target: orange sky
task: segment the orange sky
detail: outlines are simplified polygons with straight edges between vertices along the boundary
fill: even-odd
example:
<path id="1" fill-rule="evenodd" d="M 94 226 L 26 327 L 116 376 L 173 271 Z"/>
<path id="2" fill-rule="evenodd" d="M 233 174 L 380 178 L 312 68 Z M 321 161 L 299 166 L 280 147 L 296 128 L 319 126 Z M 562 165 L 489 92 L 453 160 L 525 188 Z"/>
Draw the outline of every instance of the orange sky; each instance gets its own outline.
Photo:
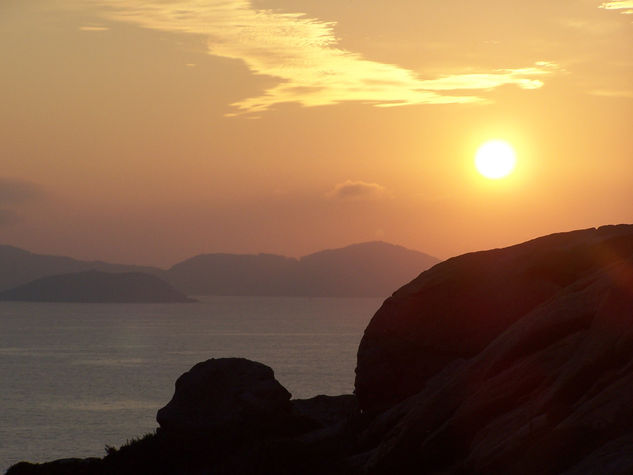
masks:
<path id="1" fill-rule="evenodd" d="M 514 2 L 495 0 L 444 2 L 397 0 L 364 2 L 333 0 L 180 1 L 168 0 L 3 0 L 0 4 L 0 42 L 2 106 L 0 110 L 0 241 L 40 252 L 164 266 L 200 252 L 270 252 L 294 255 L 378 238 L 442 257 L 509 244 L 552 232 L 633 220 L 633 1 L 573 0 Z M 474 152 L 484 140 L 505 139 L 516 147 L 518 169 L 507 179 L 491 181 L 477 175 L 473 165 Z"/>

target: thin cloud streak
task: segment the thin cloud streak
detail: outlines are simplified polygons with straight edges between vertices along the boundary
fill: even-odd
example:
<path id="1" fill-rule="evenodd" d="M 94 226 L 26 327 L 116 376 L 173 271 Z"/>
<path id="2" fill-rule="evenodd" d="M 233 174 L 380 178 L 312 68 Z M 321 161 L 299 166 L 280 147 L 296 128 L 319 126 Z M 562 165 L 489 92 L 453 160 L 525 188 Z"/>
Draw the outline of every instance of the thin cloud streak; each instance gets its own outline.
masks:
<path id="1" fill-rule="evenodd" d="M 601 4 L 599 8 L 610 10 L 625 10 L 620 13 L 625 14 L 629 14 L 627 15 L 633 14 L 633 0 L 623 0 L 621 1 L 615 1 L 605 2 Z"/>
<path id="2" fill-rule="evenodd" d="M 633 90 L 594 90 L 589 92 L 592 95 L 603 97 L 620 98 L 624 98 L 633 99 Z"/>
<path id="3" fill-rule="evenodd" d="M 109 31 L 110 29 L 109 27 L 95 26 L 80 26 L 79 29 L 81 31 L 92 32 L 96 32 Z"/>
<path id="4" fill-rule="evenodd" d="M 101 7 L 102 15 L 109 20 L 128 22 L 150 29 L 201 35 L 207 38 L 209 54 L 243 61 L 253 73 L 278 78 L 280 82 L 256 97 L 247 98 L 231 104 L 237 111 L 231 115 L 268 111 L 280 103 L 297 103 L 305 107 L 328 105 L 351 101 L 366 103 L 378 106 L 398 106 L 420 104 L 481 103 L 489 102 L 478 95 L 461 95 L 459 91 L 488 91 L 504 85 L 514 85 L 524 89 L 539 89 L 544 83 L 538 78 L 551 73 L 557 68 L 554 64 L 541 62 L 530 67 L 515 69 L 504 69 L 478 74 L 453 75 L 434 79 L 421 79 L 415 72 L 397 66 L 364 59 L 361 55 L 339 48 L 334 30 L 335 23 L 306 17 L 303 13 L 282 13 L 269 10 L 255 10 L 248 0 L 214 0 L 203 3 L 192 1 L 173 1 L 150 2 L 138 0 L 92 0 L 92 4 Z"/>

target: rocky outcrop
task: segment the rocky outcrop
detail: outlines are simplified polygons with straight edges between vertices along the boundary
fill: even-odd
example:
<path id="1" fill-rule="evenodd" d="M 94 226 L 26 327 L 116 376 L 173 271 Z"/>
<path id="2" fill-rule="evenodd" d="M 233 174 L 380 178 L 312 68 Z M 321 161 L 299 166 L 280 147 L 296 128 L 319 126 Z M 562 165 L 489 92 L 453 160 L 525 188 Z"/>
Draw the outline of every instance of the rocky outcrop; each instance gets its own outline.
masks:
<path id="1" fill-rule="evenodd" d="M 21 462 L 11 467 L 7 474 L 35 475 L 44 473 L 48 475 L 66 475 L 70 474 L 79 475 L 91 475 L 96 473 L 100 473 L 99 467 L 100 459 L 96 458 L 79 459 L 77 458 L 68 458 L 42 464 L 33 464 L 26 462 Z"/>
<path id="2" fill-rule="evenodd" d="M 358 414 L 359 411 L 356 399 L 353 395 L 332 396 L 320 395 L 309 399 L 301 400 L 291 400 L 295 414 L 302 416 L 316 423 L 317 426 L 324 427 L 333 426 Z"/>
<path id="3" fill-rule="evenodd" d="M 359 348 L 355 387 L 360 406 L 364 411 L 377 412 L 386 409 L 423 389 L 429 379 L 443 369 L 463 359 L 474 357 L 510 326 L 568 286 L 633 253 L 633 225 L 620 225 L 551 235 L 511 247 L 467 254 L 437 264 L 388 298 L 372 319 L 364 334 Z"/>
<path id="4" fill-rule="evenodd" d="M 108 454 L 102 459 L 70 459 L 41 464 L 20 463 L 13 466 L 6 475 L 33 475 L 136 474 L 143 473 L 179 475 L 207 473 L 220 474 L 286 475 L 349 474 L 349 466 L 344 460 L 353 443 L 353 435 L 348 423 L 359 415 L 354 395 L 334 396 L 319 396 L 304 400 L 290 400 L 291 395 L 275 378 L 272 369 L 263 364 L 240 358 L 220 358 L 199 363 L 178 378 L 173 399 L 156 414 L 160 427 L 155 433 L 132 441 L 119 449 L 108 448 Z"/>
<path id="5" fill-rule="evenodd" d="M 266 365 L 241 358 L 222 358 L 209 360 L 197 364 L 190 370 L 179 377 L 175 385 L 175 393 L 171 401 L 157 413 L 157 420 L 162 430 L 183 434 L 209 436 L 220 434 L 225 438 L 238 436 L 270 433 L 287 425 L 292 416 L 291 394 L 276 380 L 272 369 Z"/>
<path id="6" fill-rule="evenodd" d="M 633 406 L 630 401 L 633 384 L 633 257 L 620 261 L 578 281 L 513 324 L 473 358 L 455 362 L 428 380 L 423 390 L 377 417 L 361 437 L 368 448 L 375 445 L 364 462 L 364 469 L 371 473 L 416 473 L 419 466 L 429 473 L 505 474 L 612 473 L 632 473 L 633 463 L 630 451 L 633 434 Z M 607 472 L 589 472 L 587 468 L 608 462 L 614 467 Z"/>

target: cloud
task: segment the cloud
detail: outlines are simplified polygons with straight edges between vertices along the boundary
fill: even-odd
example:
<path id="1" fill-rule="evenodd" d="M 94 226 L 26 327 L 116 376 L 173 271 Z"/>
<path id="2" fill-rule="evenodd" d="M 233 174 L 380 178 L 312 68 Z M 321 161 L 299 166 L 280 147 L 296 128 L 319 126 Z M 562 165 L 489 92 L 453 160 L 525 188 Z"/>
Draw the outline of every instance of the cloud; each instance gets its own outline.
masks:
<path id="1" fill-rule="evenodd" d="M 19 216 L 15 212 L 8 210 L 4 209 L 0 209 L 0 227 L 13 225 L 18 223 L 20 220 Z"/>
<path id="2" fill-rule="evenodd" d="M 589 92 L 592 95 L 604 97 L 619 98 L 629 98 L 629 99 L 633 98 L 633 90 L 594 90 Z"/>
<path id="3" fill-rule="evenodd" d="M 618 30 L 621 25 L 617 22 L 612 20 L 599 22 L 594 19 L 588 20 L 589 19 L 569 18 L 561 20 L 561 24 L 565 27 L 590 33 L 596 35 L 607 35 L 612 34 Z"/>
<path id="4" fill-rule="evenodd" d="M 369 183 L 361 181 L 356 181 L 349 180 L 336 185 L 326 196 L 332 198 L 348 200 L 361 200 L 378 198 L 384 196 L 386 190 L 384 187 L 376 183 Z"/>
<path id="5" fill-rule="evenodd" d="M 292 102 L 306 107 L 328 105 L 351 101 L 386 107 L 420 104 L 483 103 L 488 101 L 478 95 L 463 94 L 464 91 L 486 91 L 509 84 L 525 89 L 538 89 L 544 84 L 540 78 L 556 70 L 553 64 L 541 62 L 529 67 L 516 69 L 501 69 L 473 74 L 452 75 L 424 80 L 416 72 L 394 65 L 368 60 L 356 53 L 340 48 L 334 31 L 335 23 L 308 17 L 301 13 L 282 13 L 270 10 L 257 10 L 246 0 L 209 0 L 205 1 L 148 0 L 83 0 L 75 3 L 79 7 L 89 4 L 100 6 L 102 16 L 109 20 L 133 23 L 141 27 L 165 31 L 201 35 L 207 39 L 209 54 L 243 61 L 254 74 L 275 77 L 280 81 L 256 97 L 246 98 L 232 104 L 236 113 L 256 113 L 269 110 L 278 104 Z"/>
<path id="6" fill-rule="evenodd" d="M 0 177 L 0 205 L 9 205 L 20 204 L 29 201 L 41 198 L 45 195 L 43 188 L 37 184 L 25 181 Z"/>
<path id="7" fill-rule="evenodd" d="M 633 14 L 633 0 L 624 0 L 622 1 L 615 1 L 605 2 L 601 4 L 599 8 L 610 10 L 625 10 L 620 12 L 623 14 Z"/>
<path id="8" fill-rule="evenodd" d="M 110 29 L 109 27 L 97 26 L 81 26 L 80 25 L 79 30 L 83 31 L 92 32 L 109 31 Z"/>

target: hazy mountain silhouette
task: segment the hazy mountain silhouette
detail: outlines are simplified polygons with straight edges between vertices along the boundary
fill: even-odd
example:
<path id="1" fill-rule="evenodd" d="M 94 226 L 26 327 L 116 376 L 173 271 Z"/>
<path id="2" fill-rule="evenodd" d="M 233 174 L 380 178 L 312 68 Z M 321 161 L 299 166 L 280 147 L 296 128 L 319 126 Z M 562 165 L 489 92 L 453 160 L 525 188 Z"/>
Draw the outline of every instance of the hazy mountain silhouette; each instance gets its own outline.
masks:
<path id="1" fill-rule="evenodd" d="M 83 272 L 51 276 L 41 278 L 8 291 L 0 292 L 0 300 L 54 302 L 115 303 L 188 302 L 193 301 L 167 283 L 157 277 L 141 273 L 110 273 L 92 270 Z"/>
<path id="2" fill-rule="evenodd" d="M 82 261 L 67 257 L 36 254 L 10 245 L 0 245 L 0 291 L 7 290 L 40 278 L 47 276 L 93 270 L 97 270 L 105 272 L 141 272 L 151 274 L 159 274 L 161 270 L 153 267 L 130 265 L 120 265 L 97 261 Z"/>
<path id="3" fill-rule="evenodd" d="M 338 249 L 322 251 L 297 259 L 267 254 L 251 255 L 211 254 L 199 255 L 175 265 L 166 272 L 165 279 L 177 288 L 190 295 L 268 295 L 291 296 L 358 296 L 386 296 L 395 288 L 412 279 L 420 272 L 440 261 L 426 254 L 383 242 L 367 242 Z"/>
<path id="4" fill-rule="evenodd" d="M 42 277 L 93 270 L 115 273 L 130 272 L 140 272 L 159 277 L 187 295 L 288 296 L 387 296 L 395 288 L 399 287 L 439 261 L 435 257 L 383 242 L 368 242 L 337 249 L 318 252 L 298 259 L 268 254 L 249 255 L 231 254 L 206 254 L 193 257 L 177 264 L 167 270 L 154 267 L 114 264 L 98 261 L 83 261 L 65 257 L 35 254 L 12 246 L 0 246 L 0 291 L 8 290 Z"/>

